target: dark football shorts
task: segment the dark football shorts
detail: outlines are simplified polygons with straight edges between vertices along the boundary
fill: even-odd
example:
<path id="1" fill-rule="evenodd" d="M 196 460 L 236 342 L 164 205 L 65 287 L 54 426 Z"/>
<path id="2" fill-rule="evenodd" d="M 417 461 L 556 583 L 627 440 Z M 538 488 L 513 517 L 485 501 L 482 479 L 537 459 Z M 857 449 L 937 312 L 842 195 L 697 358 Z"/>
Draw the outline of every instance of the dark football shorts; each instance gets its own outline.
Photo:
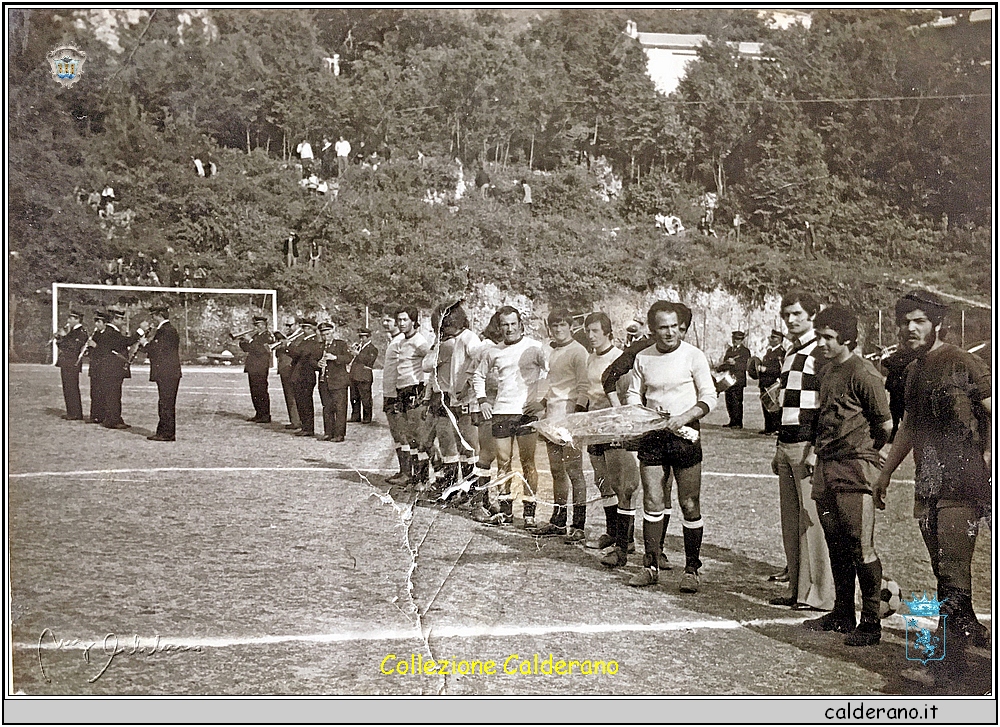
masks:
<path id="1" fill-rule="evenodd" d="M 422 402 L 423 388 L 422 383 L 397 390 L 397 412 L 404 414 L 420 406 Z"/>
<path id="2" fill-rule="evenodd" d="M 680 469 L 686 469 L 702 462 L 703 456 L 700 437 L 696 442 L 690 442 L 666 430 L 659 430 L 650 432 L 643 436 L 639 443 L 638 452 L 638 458 L 641 464 L 656 466 L 662 466 L 665 470 L 669 467 Z M 699 429 L 698 422 L 688 425 L 695 429 Z"/>
<path id="3" fill-rule="evenodd" d="M 607 450 L 624 449 L 624 444 L 619 442 L 614 443 L 609 443 L 589 445 L 587 447 L 587 451 L 590 456 L 603 456 Z"/>
<path id="4" fill-rule="evenodd" d="M 537 421 L 537 417 L 521 414 L 523 415 L 494 415 L 492 418 L 492 434 L 495 439 L 508 438 L 527 435 L 536 432 L 533 427 L 527 426 L 531 423 Z"/>

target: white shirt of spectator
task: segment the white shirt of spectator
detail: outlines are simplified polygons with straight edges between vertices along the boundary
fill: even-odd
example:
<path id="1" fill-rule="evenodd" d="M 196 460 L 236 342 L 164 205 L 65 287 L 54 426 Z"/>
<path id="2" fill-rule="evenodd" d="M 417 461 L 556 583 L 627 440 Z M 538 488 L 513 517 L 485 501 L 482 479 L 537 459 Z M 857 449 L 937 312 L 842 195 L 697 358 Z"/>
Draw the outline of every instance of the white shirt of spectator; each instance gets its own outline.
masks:
<path id="1" fill-rule="evenodd" d="M 341 139 L 337 141 L 335 145 L 335 151 L 337 156 L 342 157 L 348 157 L 351 151 L 351 147 L 350 143 L 346 140 Z"/>
<path id="2" fill-rule="evenodd" d="M 301 159 L 311 159 L 310 160 L 314 158 L 312 149 L 310 143 L 307 141 L 303 141 L 298 144 L 296 150 L 299 154 Z"/>

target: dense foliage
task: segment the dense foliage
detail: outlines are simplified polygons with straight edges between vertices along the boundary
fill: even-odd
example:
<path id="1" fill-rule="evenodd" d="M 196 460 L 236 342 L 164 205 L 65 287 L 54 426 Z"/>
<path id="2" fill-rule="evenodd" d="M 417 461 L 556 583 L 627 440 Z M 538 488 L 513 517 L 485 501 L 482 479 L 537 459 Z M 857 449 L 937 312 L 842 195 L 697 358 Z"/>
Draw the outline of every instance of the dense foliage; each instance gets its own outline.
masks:
<path id="1" fill-rule="evenodd" d="M 10 339 L 30 355 L 47 334 L 36 317 L 51 281 L 101 282 L 103 261 L 142 251 L 164 262 L 202 267 L 215 287 L 273 286 L 296 309 L 326 307 L 347 320 L 364 308 L 408 299 L 424 306 L 488 281 L 530 296 L 584 307 L 618 290 L 663 285 L 722 286 L 753 302 L 786 284 L 802 255 L 802 224 L 808 218 L 816 228 L 822 257 L 816 273 L 828 284 L 883 305 L 890 295 L 884 281 L 919 275 L 963 295 L 989 295 L 991 230 L 991 30 L 962 22 L 950 30 L 911 30 L 933 14 L 896 10 L 816 10 L 811 29 L 769 30 L 754 12 L 739 10 L 458 10 L 340 9 L 191 11 L 12 10 L 9 32 L 8 171 Z M 706 33 L 711 39 L 669 100 L 655 93 L 640 45 L 621 32 L 630 17 L 648 31 Z M 350 166 L 335 198 L 304 190 L 294 164 L 296 143 L 345 135 L 357 150 L 391 155 L 391 164 Z M 719 194 L 715 225 L 722 237 L 666 237 L 651 225 L 655 213 L 676 213 L 693 233 L 705 191 Z M 44 53 L 62 43 L 72 43 L 88 52 L 83 79 L 69 89 L 50 79 Z M 316 239 L 324 246 L 319 266 L 285 267 L 281 246 L 293 229 L 304 247 Z M 85 198 L 109 185 L 115 190 L 116 215 L 101 216 Z M 725 40 L 765 41 L 763 61 L 740 58 Z M 472 178 L 486 164 L 496 193 L 481 199 Z M 196 176 L 193 158 L 217 164 L 218 175 Z M 534 204 L 530 214 L 514 181 L 529 181 Z M 746 221 L 738 243 L 730 232 L 737 213 Z M 324 59 L 339 54 L 340 76 Z"/>

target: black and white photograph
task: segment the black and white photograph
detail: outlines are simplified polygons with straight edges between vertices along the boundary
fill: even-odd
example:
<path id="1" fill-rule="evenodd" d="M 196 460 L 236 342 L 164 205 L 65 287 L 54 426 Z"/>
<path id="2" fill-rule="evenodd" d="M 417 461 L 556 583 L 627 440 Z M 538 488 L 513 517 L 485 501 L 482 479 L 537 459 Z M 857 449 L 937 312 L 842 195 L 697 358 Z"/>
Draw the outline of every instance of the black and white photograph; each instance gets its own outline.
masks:
<path id="1" fill-rule="evenodd" d="M 139 696 L 131 721 L 659 722 L 716 723 L 996 723 L 993 363 L 996 3 L 978 6 L 352 6 L 54 7 L 5 5 L 6 137 L 5 709 L 11 722 L 101 720 Z"/>

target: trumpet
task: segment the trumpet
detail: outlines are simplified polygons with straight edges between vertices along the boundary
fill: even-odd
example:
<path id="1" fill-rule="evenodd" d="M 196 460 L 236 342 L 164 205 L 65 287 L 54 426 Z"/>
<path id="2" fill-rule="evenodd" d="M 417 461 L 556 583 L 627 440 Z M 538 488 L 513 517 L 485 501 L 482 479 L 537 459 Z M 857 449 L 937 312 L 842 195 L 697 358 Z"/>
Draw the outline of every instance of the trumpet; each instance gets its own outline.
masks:
<path id="1" fill-rule="evenodd" d="M 304 331 L 301 329 L 299 329 L 290 336 L 276 341 L 268 346 L 272 352 L 281 345 L 290 343 L 303 335 Z"/>
<path id="2" fill-rule="evenodd" d="M 232 340 L 240 339 L 249 334 L 253 333 L 256 329 L 252 328 L 235 334 L 230 331 L 229 334 Z"/>

